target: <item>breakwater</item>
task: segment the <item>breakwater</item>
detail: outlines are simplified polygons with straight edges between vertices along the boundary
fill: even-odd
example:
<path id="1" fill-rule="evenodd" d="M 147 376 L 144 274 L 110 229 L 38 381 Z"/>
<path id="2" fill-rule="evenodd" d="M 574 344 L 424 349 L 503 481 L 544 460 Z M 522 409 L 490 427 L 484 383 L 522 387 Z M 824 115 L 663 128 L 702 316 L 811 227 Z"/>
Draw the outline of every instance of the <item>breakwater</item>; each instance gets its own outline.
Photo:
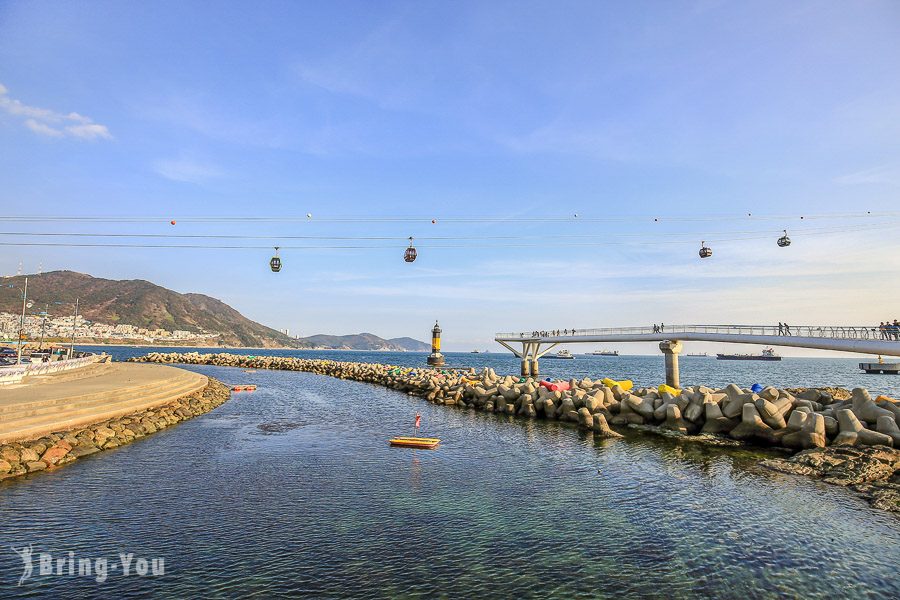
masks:
<path id="1" fill-rule="evenodd" d="M 617 436 L 610 426 L 651 425 L 686 435 L 714 434 L 745 442 L 796 449 L 828 446 L 900 445 L 900 402 L 883 396 L 873 400 L 866 389 L 858 388 L 847 394 L 846 390 L 765 387 L 756 392 L 732 384 L 720 389 L 695 386 L 678 390 L 664 386 L 657 388 L 632 388 L 630 382 L 588 379 L 548 382 L 526 377 L 498 376 L 492 369 L 460 371 L 426 368 L 416 369 L 377 364 L 266 356 L 259 357 L 230 354 L 168 353 L 151 353 L 132 361 L 174 364 L 192 364 L 301 371 L 376 384 L 421 397 L 433 403 L 527 417 L 569 421 L 605 435 Z"/>
<path id="2" fill-rule="evenodd" d="M 161 405 L 89 425 L 52 433 L 37 439 L 0 445 L 0 480 L 63 465 L 97 452 L 121 446 L 196 416 L 206 413 L 228 400 L 230 396 L 229 388 L 210 377 L 206 386 L 201 390 Z"/>
<path id="3" fill-rule="evenodd" d="M 259 369 L 299 371 L 375 384 L 425 399 L 431 403 L 528 418 L 566 421 L 603 437 L 622 437 L 615 429 L 630 428 L 713 445 L 746 443 L 802 452 L 790 458 L 765 461 L 766 466 L 788 472 L 819 476 L 834 484 L 881 486 L 878 490 L 867 489 L 870 496 L 878 496 L 883 506 L 900 510 L 898 476 L 900 453 L 892 447 L 900 444 L 900 402 L 886 397 L 871 398 L 866 389 L 845 390 L 830 388 L 809 389 L 768 387 L 752 391 L 733 384 L 717 389 L 700 386 L 681 388 L 633 388 L 628 381 L 582 379 L 552 382 L 526 377 L 499 376 L 491 369 L 459 371 L 450 369 L 406 368 L 389 365 L 268 356 L 253 357 L 226 353 L 208 354 L 190 353 L 152 353 L 132 360 L 142 362 L 196 364 Z"/>

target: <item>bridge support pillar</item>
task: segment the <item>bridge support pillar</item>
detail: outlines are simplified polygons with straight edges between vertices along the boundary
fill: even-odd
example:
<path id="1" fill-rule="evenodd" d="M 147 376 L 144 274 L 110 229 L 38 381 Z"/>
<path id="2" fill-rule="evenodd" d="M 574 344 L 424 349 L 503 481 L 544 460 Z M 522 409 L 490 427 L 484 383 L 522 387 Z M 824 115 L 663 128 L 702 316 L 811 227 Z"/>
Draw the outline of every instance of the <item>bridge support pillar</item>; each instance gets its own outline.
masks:
<path id="1" fill-rule="evenodd" d="M 558 343 L 553 343 L 547 348 L 541 350 L 541 342 L 535 339 L 521 340 L 523 350 L 519 351 L 509 345 L 513 340 L 506 341 L 494 338 L 494 339 L 513 353 L 513 354 L 521 359 L 521 375 L 524 377 L 539 377 L 539 358 L 558 345 Z"/>
<path id="2" fill-rule="evenodd" d="M 659 349 L 663 352 L 665 360 L 666 384 L 674 388 L 680 388 L 680 382 L 678 356 L 681 352 L 683 348 L 683 344 L 679 341 L 675 340 L 667 340 L 659 343 Z"/>
<path id="3" fill-rule="evenodd" d="M 522 362 L 522 375 L 525 377 L 537 377 L 539 373 L 539 366 L 538 359 L 541 354 L 539 342 L 530 341 L 523 343 L 523 349 L 521 354 Z"/>

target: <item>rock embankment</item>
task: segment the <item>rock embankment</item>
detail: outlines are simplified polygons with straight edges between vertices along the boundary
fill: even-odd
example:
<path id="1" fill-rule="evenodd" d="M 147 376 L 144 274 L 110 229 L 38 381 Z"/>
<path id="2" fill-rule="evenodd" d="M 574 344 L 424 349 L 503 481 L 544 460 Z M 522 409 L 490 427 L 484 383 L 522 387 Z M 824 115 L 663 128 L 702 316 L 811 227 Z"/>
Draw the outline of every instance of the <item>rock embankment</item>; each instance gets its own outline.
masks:
<path id="1" fill-rule="evenodd" d="M 848 486 L 868 500 L 872 506 L 884 510 L 900 513 L 900 451 L 882 446 L 849 447 L 845 446 L 833 446 L 826 448 L 817 448 L 802 451 L 789 458 L 764 460 L 761 464 L 771 469 L 787 473 L 817 477 L 830 484 Z"/>
<path id="2" fill-rule="evenodd" d="M 779 389 L 774 387 L 743 389 L 733 384 L 717 389 L 699 385 L 677 389 L 663 385 L 656 388 L 634 388 L 630 381 L 579 379 L 553 382 L 524 377 L 499 376 L 491 369 L 460 371 L 285 357 L 254 357 L 226 353 L 205 354 L 193 353 L 151 353 L 135 361 L 196 364 L 249 368 L 300 371 L 382 385 L 439 404 L 523 417 L 568 421 L 607 437 L 621 436 L 612 427 L 632 427 L 695 440 L 732 440 L 741 443 L 804 450 L 832 447 L 855 448 L 872 446 L 887 449 L 900 445 L 900 402 L 883 396 L 873 399 L 866 389 Z"/>
<path id="3" fill-rule="evenodd" d="M 753 391 L 732 384 L 720 389 L 697 386 L 675 389 L 664 385 L 657 388 L 633 388 L 630 381 L 580 379 L 552 382 L 520 377 L 498 376 L 492 369 L 461 371 L 426 368 L 404 368 L 387 365 L 282 357 L 255 357 L 224 353 L 206 354 L 192 353 L 151 353 L 134 361 L 194 364 L 301 371 L 377 384 L 424 398 L 433 403 L 526 417 L 570 421 L 605 434 L 615 435 L 609 426 L 648 425 L 687 435 L 714 434 L 759 445 L 779 446 L 797 450 L 829 446 L 900 445 L 900 401 L 881 396 L 873 400 L 866 389 L 858 388 L 848 393 L 844 390 L 803 389 L 795 392 L 769 387 Z M 839 391 L 846 399 L 837 399 L 834 392 Z"/>
<path id="4" fill-rule="evenodd" d="M 0 480 L 63 465 L 88 455 L 123 445 L 180 422 L 205 413 L 222 404 L 231 396 L 227 386 L 211 378 L 207 386 L 202 390 L 160 406 L 66 431 L 53 433 L 35 440 L 0 445 Z"/>

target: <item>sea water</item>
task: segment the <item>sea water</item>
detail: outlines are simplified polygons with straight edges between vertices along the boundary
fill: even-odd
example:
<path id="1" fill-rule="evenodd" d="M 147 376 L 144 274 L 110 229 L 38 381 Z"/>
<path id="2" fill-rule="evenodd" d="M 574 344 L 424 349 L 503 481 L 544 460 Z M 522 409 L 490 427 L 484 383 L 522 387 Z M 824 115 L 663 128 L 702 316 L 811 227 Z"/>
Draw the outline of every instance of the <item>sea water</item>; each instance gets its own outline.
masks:
<path id="1" fill-rule="evenodd" d="M 847 489 L 759 468 L 757 461 L 766 453 L 680 444 L 653 436 L 630 434 L 623 440 L 603 440 L 564 423 L 524 420 L 435 405 L 379 386 L 295 372 L 193 366 L 187 368 L 232 383 L 258 384 L 257 392 L 237 394 L 214 411 L 119 448 L 89 456 L 57 470 L 0 482 L 0 586 L 3 596 L 59 597 L 268 597 L 281 594 L 359 598 L 686 597 L 752 598 L 789 596 L 897 598 L 900 594 L 900 518 L 873 509 Z M 856 385 L 888 378 L 855 374 L 852 361 L 788 359 L 777 365 L 717 364 L 714 359 L 683 359 L 683 379 L 703 384 Z M 547 361 L 541 367 L 548 376 L 628 376 L 641 385 L 658 383 L 663 361 L 655 357 L 579 357 L 574 361 Z M 39 554 L 111 559 L 104 582 L 76 575 L 40 575 L 36 561 Z M 410 433 L 415 412 L 422 414 L 422 434 L 443 439 L 435 451 L 390 448 L 388 438 Z M 291 353 L 295 355 L 420 365 L 424 355 L 397 353 Z M 113 569 L 120 554 L 164 561 L 164 574 L 125 575 Z M 450 355 L 450 362 L 515 373 L 517 361 L 501 355 Z M 34 572 L 18 586 L 24 563 L 11 548 L 33 547 Z M 896 387 L 869 385 L 882 393 L 896 393 Z M 116 350 L 118 358 L 150 350 Z"/>

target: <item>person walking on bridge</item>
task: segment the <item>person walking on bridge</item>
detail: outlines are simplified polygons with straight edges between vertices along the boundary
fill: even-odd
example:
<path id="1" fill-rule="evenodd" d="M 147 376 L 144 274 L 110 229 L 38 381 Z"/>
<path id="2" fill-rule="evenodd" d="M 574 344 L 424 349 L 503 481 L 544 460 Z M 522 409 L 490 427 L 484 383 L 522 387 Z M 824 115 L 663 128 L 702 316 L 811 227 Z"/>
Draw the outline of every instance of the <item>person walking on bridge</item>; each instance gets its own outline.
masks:
<path id="1" fill-rule="evenodd" d="M 790 327 L 786 322 L 783 324 L 784 328 L 784 335 L 788 336 L 792 336 L 791 329 L 790 331 Z"/>
<path id="2" fill-rule="evenodd" d="M 783 336 L 784 334 L 784 326 L 782 322 L 778 322 L 778 334 L 779 336 Z"/>
<path id="3" fill-rule="evenodd" d="M 900 340 L 900 322 L 896 318 L 893 323 L 893 336 L 895 340 Z"/>
<path id="4" fill-rule="evenodd" d="M 884 340 L 888 339 L 888 332 L 886 324 L 884 322 L 880 322 L 879 329 L 878 327 L 880 334 L 880 339 Z"/>

